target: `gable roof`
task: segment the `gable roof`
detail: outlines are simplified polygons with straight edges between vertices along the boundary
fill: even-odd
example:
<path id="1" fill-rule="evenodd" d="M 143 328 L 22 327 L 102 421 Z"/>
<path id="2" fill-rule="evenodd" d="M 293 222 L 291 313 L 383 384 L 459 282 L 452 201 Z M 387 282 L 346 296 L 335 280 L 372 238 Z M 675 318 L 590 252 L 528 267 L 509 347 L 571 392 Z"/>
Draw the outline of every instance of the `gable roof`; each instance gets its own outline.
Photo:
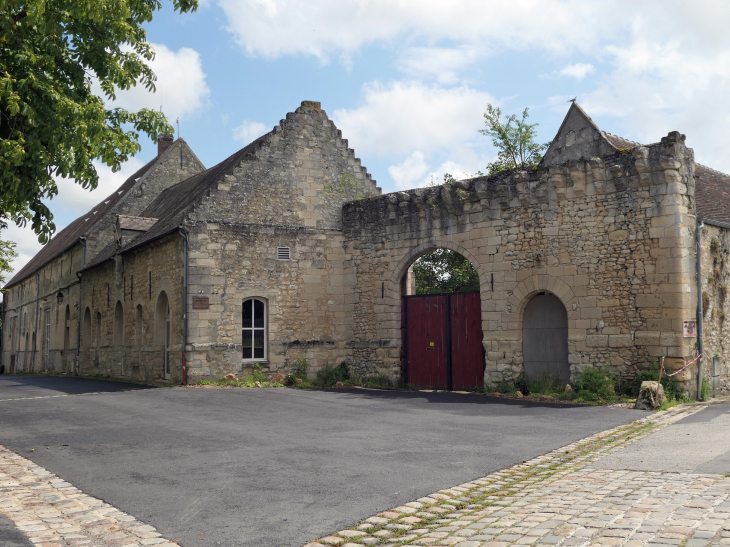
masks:
<path id="1" fill-rule="evenodd" d="M 23 280 L 45 265 L 49 263 L 78 243 L 81 238 L 110 211 L 124 196 L 140 177 L 147 173 L 159 158 L 157 156 L 133 174 L 114 192 L 95 206 L 87 213 L 77 218 L 62 230 L 54 235 L 50 241 L 22 268 L 15 275 L 6 285 L 7 288 Z"/>
<path id="2" fill-rule="evenodd" d="M 698 220 L 712 220 L 728 224 L 730 224 L 730 176 L 702 165 L 696 163 L 695 170 L 695 177 L 696 181 L 695 190 L 695 197 Z"/>
<path id="3" fill-rule="evenodd" d="M 133 239 L 119 250 L 114 241 L 102 249 L 100 253 L 80 271 L 88 270 L 113 258 L 115 254 L 127 252 L 133 249 L 177 231 L 182 224 L 186 214 L 193 208 L 198 198 L 212 188 L 225 174 L 230 174 L 233 170 L 242 160 L 252 157 L 255 153 L 268 139 L 272 133 L 268 133 L 235 153 L 220 163 L 200 173 L 164 190 L 139 216 L 158 220 L 145 232 Z"/>

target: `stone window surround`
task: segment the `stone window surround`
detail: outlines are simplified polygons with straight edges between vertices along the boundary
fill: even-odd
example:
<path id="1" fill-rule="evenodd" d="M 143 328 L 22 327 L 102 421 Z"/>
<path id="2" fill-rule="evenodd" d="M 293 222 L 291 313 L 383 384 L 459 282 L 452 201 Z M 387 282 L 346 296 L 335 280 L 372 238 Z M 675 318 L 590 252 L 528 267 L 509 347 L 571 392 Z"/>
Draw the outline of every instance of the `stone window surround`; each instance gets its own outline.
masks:
<path id="1" fill-rule="evenodd" d="M 263 330 L 255 327 L 246 330 L 241 323 L 241 342 L 243 345 L 243 331 L 248 330 L 252 330 L 252 357 L 250 358 L 243 357 L 243 347 L 241 351 L 242 362 L 248 364 L 258 363 L 267 364 L 268 360 L 269 342 L 268 338 L 269 332 L 269 300 L 262 296 L 251 296 L 243 298 L 241 305 L 241 311 L 239 315 L 242 321 L 243 306 L 246 302 L 258 300 L 264 304 L 264 327 L 263 325 L 264 356 L 258 358 L 253 355 L 253 330 Z"/>

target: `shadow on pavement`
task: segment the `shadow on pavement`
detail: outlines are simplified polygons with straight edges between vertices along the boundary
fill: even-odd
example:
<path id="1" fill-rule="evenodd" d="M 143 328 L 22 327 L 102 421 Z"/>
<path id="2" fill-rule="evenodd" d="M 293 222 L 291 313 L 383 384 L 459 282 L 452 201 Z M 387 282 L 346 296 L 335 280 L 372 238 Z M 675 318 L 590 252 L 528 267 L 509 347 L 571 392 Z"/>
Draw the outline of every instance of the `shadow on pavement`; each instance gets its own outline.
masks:
<path id="1" fill-rule="evenodd" d="M 0 399 L 49 396 L 61 394 L 79 394 L 99 392 L 113 392 L 148 389 L 154 389 L 154 386 L 143 385 L 123 382 L 71 377 L 66 377 L 35 375 L 5 375 L 0 375 Z"/>

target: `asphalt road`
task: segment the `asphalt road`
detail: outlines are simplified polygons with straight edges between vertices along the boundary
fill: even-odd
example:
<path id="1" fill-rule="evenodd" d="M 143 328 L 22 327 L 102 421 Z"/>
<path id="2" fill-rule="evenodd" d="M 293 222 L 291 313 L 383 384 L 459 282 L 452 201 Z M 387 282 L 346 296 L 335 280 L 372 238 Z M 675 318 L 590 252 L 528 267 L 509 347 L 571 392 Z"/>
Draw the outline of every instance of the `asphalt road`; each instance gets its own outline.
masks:
<path id="1" fill-rule="evenodd" d="M 626 469 L 644 471 L 658 471 L 684 473 L 730 474 L 730 402 L 710 406 L 624 448 L 599 460 L 592 466 L 607 469 Z"/>
<path id="2" fill-rule="evenodd" d="M 168 388 L 22 400 L 14 396 L 46 389 L 50 395 L 100 389 L 98 383 L 72 378 L 31 378 L 0 376 L 0 442 L 87 492 L 156 527 L 167 538 L 180 540 L 180 545 L 265 546 L 297 546 L 386 509 L 520 462 L 610 427 L 642 417 L 645 413 L 634 410 L 532 403 L 461 394 L 367 390 L 221 389 Z M 112 390 L 134 387 L 102 382 Z"/>

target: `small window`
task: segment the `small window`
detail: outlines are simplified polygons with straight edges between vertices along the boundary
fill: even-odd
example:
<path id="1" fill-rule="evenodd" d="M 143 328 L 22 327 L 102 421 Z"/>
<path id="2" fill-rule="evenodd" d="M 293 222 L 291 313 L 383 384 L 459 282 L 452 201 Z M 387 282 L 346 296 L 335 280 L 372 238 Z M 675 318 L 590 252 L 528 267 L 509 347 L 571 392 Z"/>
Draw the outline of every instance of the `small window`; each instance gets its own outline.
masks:
<path id="1" fill-rule="evenodd" d="M 253 298 L 243 302 L 242 319 L 242 340 L 243 354 L 242 356 L 244 360 L 258 360 L 266 358 L 267 345 L 266 320 L 266 303 L 262 300 Z"/>
<path id="2" fill-rule="evenodd" d="M 280 260 L 290 260 L 290 247 L 277 247 L 277 259 Z"/>

